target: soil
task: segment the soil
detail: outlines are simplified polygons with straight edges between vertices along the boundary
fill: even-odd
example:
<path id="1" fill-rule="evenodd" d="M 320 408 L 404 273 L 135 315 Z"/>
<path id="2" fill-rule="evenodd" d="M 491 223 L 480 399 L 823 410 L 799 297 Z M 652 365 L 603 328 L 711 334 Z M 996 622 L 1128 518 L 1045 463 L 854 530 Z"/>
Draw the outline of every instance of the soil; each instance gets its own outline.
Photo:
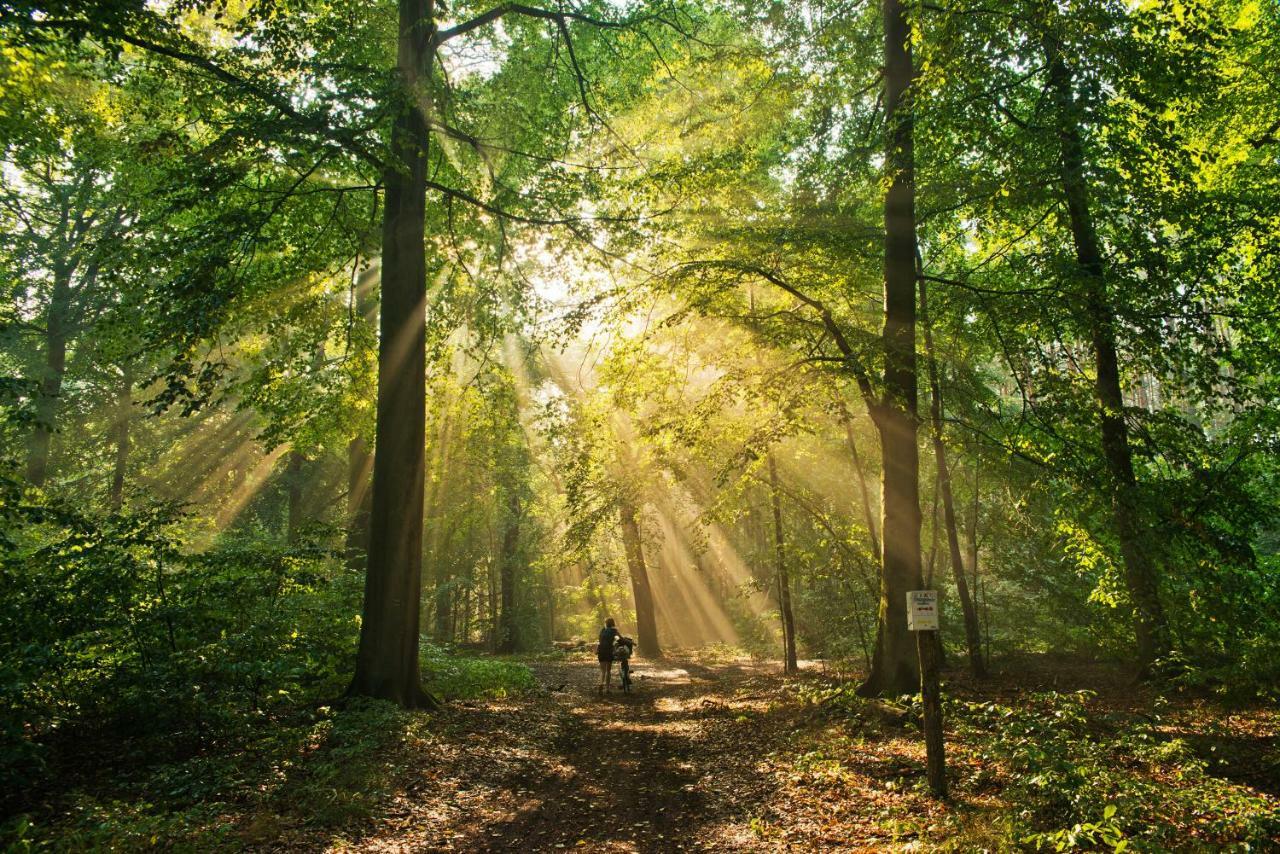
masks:
<path id="1" fill-rule="evenodd" d="M 765 844 L 767 805 L 777 790 L 762 765 L 795 723 L 770 698 L 780 685 L 776 663 L 760 665 L 744 662 L 710 665 L 687 661 L 648 662 L 635 660 L 632 693 L 623 693 L 615 683 L 607 693 L 597 691 L 598 666 L 589 660 L 530 664 L 543 689 L 531 696 L 458 705 L 433 714 L 433 739 L 413 750 L 421 764 L 415 774 L 411 768 L 387 815 L 367 832 L 319 845 L 334 850 L 447 852 L 550 851 L 634 852 L 776 850 L 777 844 Z M 849 848 L 850 839 L 795 840 L 796 849 Z M 293 838 L 283 848 L 310 848 L 321 840 Z"/>
<path id="2" fill-rule="evenodd" d="M 675 658 L 657 662 L 636 659 L 633 692 L 597 692 L 598 670 L 592 656 L 582 652 L 579 659 L 530 663 L 541 688 L 529 694 L 502 700 L 452 704 L 432 714 L 423 736 L 406 737 L 396 758 L 389 803 L 364 825 L 341 832 L 272 827 L 251 848 L 276 851 L 475 852 L 881 851 L 928 850 L 942 837 L 961 850 L 1000 847 L 1000 795 L 980 746 L 952 740 L 947 750 L 958 784 L 948 805 L 930 798 L 924 783 L 924 755 L 917 727 L 903 721 L 827 717 L 820 704 L 805 702 L 795 682 L 826 683 L 820 665 L 810 664 L 796 677 L 783 677 L 778 663 Z M 1212 740 L 1215 772 L 1261 791 L 1272 791 L 1277 769 L 1276 733 L 1280 717 L 1263 711 L 1228 718 L 1196 702 L 1183 702 L 1170 718 L 1171 735 Z M 1095 707 L 1142 713 L 1153 697 L 1113 670 L 1027 660 L 978 687 L 958 673 L 947 689 L 963 699 L 1000 698 L 1013 702 L 1026 687 L 1096 691 Z M 955 838 L 960 814 L 967 829 Z"/>

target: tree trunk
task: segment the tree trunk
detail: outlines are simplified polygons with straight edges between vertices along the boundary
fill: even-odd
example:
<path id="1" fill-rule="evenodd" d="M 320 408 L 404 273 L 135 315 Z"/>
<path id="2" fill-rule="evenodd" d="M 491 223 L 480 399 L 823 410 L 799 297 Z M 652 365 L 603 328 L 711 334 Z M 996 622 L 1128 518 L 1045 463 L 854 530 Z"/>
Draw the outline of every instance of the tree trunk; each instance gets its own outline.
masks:
<path id="1" fill-rule="evenodd" d="M 366 567 L 370 538 L 370 523 L 372 503 L 373 450 L 363 435 L 356 434 L 349 440 L 347 451 L 347 501 L 346 520 L 347 528 L 345 548 L 346 564 L 351 571 L 362 571 Z M 374 263 L 358 273 L 351 298 L 352 324 L 359 324 L 363 331 L 371 326 L 375 319 L 379 304 L 378 289 L 381 270 L 381 263 Z"/>
<path id="2" fill-rule="evenodd" d="M 934 348 L 929 314 L 926 282 L 922 278 L 919 283 L 919 293 L 921 320 L 923 324 L 927 365 L 931 394 L 932 439 L 937 468 L 938 486 L 941 496 L 952 572 L 963 614 L 967 649 L 972 673 L 977 679 L 985 678 L 986 670 L 982 655 L 980 629 L 977 611 L 968 587 L 960 545 L 953 492 L 943 437 L 943 403 L 939 373 Z"/>
<path id="3" fill-rule="evenodd" d="M 122 508 L 130 447 L 130 430 L 132 415 L 132 392 L 133 376 L 132 363 L 126 360 L 121 365 L 121 383 L 118 393 L 115 432 L 116 453 L 109 495 L 109 503 L 111 510 L 118 511 Z"/>
<path id="4" fill-rule="evenodd" d="M 35 424 L 28 438 L 26 476 L 31 485 L 43 487 L 47 479 L 52 434 L 56 428 L 61 390 L 65 374 L 72 295 L 70 271 L 60 267 L 54 271 L 54 281 L 46 320 L 45 343 L 45 362 L 39 382 L 35 405 Z"/>
<path id="5" fill-rule="evenodd" d="M 656 626 L 656 611 L 644 556 L 636 510 L 630 502 L 624 500 L 619 507 L 620 523 L 636 609 L 637 629 L 637 643 L 640 653 L 650 658 L 659 658 L 662 653 Z"/>
<path id="6" fill-rule="evenodd" d="M 371 480 L 373 457 L 364 439 L 358 436 L 351 439 L 348 444 L 348 473 L 346 559 L 347 566 L 354 571 L 365 568 L 369 548 L 372 499 Z"/>
<path id="7" fill-rule="evenodd" d="M 435 28 L 433 0 L 399 0 L 397 70 L 403 94 L 391 134 L 391 163 L 384 172 L 385 202 L 382 238 L 382 277 L 376 441 L 369 554 L 359 648 L 350 694 L 388 699 L 406 708 L 435 705 L 420 685 L 419 647 L 424 487 L 425 399 L 425 302 L 426 284 L 425 207 L 428 118 L 423 111 L 431 102 L 432 51 L 428 48 Z"/>
<path id="8" fill-rule="evenodd" d="M 451 579 L 448 575 L 443 560 L 437 560 L 436 564 L 435 583 L 433 592 L 435 605 L 435 637 L 437 641 L 442 643 L 451 641 L 453 637 L 453 620 L 454 604 L 450 584 Z"/>
<path id="9" fill-rule="evenodd" d="M 288 455 L 285 477 L 287 494 L 287 532 L 286 537 L 288 544 L 294 545 L 298 542 L 303 518 L 302 506 L 305 456 L 297 450 L 291 450 Z"/>
<path id="10" fill-rule="evenodd" d="M 876 652 L 869 675 L 858 691 L 864 695 L 914 693 L 919 685 L 917 646 L 906 626 L 906 593 L 922 584 L 920 543 L 919 468 L 917 441 L 917 387 L 915 341 L 916 300 L 913 123 L 910 87 L 914 78 L 907 17 L 900 0 L 883 0 L 887 140 L 885 166 L 891 183 L 884 201 L 885 231 L 884 325 L 882 338 L 885 356 L 883 401 L 874 412 L 882 451 L 882 552 L 881 597 Z"/>
<path id="11" fill-rule="evenodd" d="M 498 618 L 498 630 L 495 647 L 497 652 L 506 653 L 514 652 L 516 648 L 516 631 L 515 597 L 516 565 L 522 510 L 518 494 L 513 489 L 508 496 L 507 510 L 500 557 L 500 606 Z"/>
<path id="12" fill-rule="evenodd" d="M 1107 469 L 1113 524 L 1120 548 L 1128 592 L 1134 606 L 1137 661 L 1140 672 L 1147 675 L 1154 662 L 1171 651 L 1171 638 L 1159 596 L 1157 573 L 1148 546 L 1143 543 L 1137 486 L 1125 417 L 1116 341 L 1116 318 L 1107 293 L 1103 255 L 1089 203 L 1079 111 L 1073 91 L 1072 75 L 1055 34 L 1047 32 L 1043 38 L 1050 85 L 1058 113 L 1061 152 L 1060 180 L 1067 207 L 1077 263 L 1084 288 L 1084 314 L 1090 330 L 1096 372 L 1095 394 L 1099 408 L 1101 443 Z"/>
<path id="13" fill-rule="evenodd" d="M 798 672 L 794 619 L 791 598 L 790 585 L 785 558 L 785 544 L 781 508 L 781 499 L 775 459 L 770 453 L 767 459 L 769 472 L 774 530 L 775 563 L 784 646 L 784 668 L 786 673 L 790 674 Z"/>
<path id="14" fill-rule="evenodd" d="M 852 420 L 847 410 L 842 403 L 841 412 L 847 444 L 853 463 L 860 494 L 862 512 L 868 532 L 873 554 L 878 559 L 881 552 L 881 548 L 875 521 L 875 516 L 863 464 L 856 444 Z"/>

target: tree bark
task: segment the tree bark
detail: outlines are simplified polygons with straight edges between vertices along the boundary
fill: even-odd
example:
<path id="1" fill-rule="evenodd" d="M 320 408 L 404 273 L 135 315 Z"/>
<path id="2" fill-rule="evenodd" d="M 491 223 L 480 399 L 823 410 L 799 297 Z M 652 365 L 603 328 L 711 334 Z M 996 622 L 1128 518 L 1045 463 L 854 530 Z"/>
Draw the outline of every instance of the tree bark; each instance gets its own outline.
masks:
<path id="1" fill-rule="evenodd" d="M 31 485 L 43 487 L 47 479 L 52 435 L 56 428 L 61 390 L 65 374 L 72 299 L 71 272 L 63 264 L 54 269 L 54 280 L 46 318 L 45 341 L 45 362 L 40 378 L 35 404 L 35 424 L 28 438 L 26 476 Z"/>
<path id="2" fill-rule="evenodd" d="M 305 463 L 305 456 L 297 450 L 291 450 L 288 455 L 285 476 L 287 495 L 287 516 L 286 539 L 289 545 L 294 545 L 298 542 L 303 518 L 302 500 Z"/>
<path id="3" fill-rule="evenodd" d="M 433 0 L 399 0 L 397 68 L 402 94 L 391 136 L 391 163 L 384 174 L 385 200 L 382 238 L 382 277 L 376 441 L 369 554 L 359 648 L 350 694 L 391 700 L 404 707 L 430 706 L 436 702 L 421 689 L 419 655 L 423 527 L 425 424 L 425 309 L 426 275 L 425 222 L 426 165 L 429 136 L 426 109 L 431 100 L 430 81 L 433 59 L 429 47 L 435 27 Z"/>
<path id="4" fill-rule="evenodd" d="M 130 447 L 130 431 L 132 415 L 132 394 L 133 376 L 132 363 L 126 359 L 121 365 L 121 384 L 118 392 L 115 434 L 116 452 L 109 495 L 109 506 L 114 511 L 118 511 L 122 508 Z"/>
<path id="5" fill-rule="evenodd" d="M 651 658 L 659 658 L 662 652 L 656 626 L 656 612 L 652 591 L 645 561 L 636 510 L 630 502 L 624 500 L 619 507 L 620 524 L 633 592 L 636 610 L 637 628 L 637 645 L 641 654 Z"/>
<path id="6" fill-rule="evenodd" d="M 920 313 L 924 332 L 927 368 L 931 392 L 931 406 L 932 436 L 938 476 L 938 486 L 941 496 L 952 572 L 963 614 L 966 642 L 971 671 L 976 678 L 985 678 L 986 670 L 982 655 L 980 629 L 977 611 L 968 587 L 959 539 L 955 505 L 943 436 L 943 399 L 928 310 L 927 284 L 923 278 L 919 282 Z"/>
<path id="7" fill-rule="evenodd" d="M 346 563 L 351 572 L 361 571 L 366 567 L 370 538 L 370 523 L 372 503 L 373 450 L 364 436 L 358 434 L 349 439 L 347 451 L 347 505 L 346 518 L 347 530 L 345 548 Z M 378 289 L 382 264 L 376 262 L 358 273 L 351 297 L 351 324 L 359 324 L 363 331 L 373 324 L 379 304 Z"/>
<path id="8" fill-rule="evenodd" d="M 846 442 L 852 459 L 860 495 L 862 511 L 873 553 L 879 559 L 881 552 L 881 547 L 876 525 L 873 505 L 871 499 L 864 468 L 857 446 L 854 433 L 852 420 L 848 410 L 841 404 L 841 415 L 845 432 Z"/>
<path id="9" fill-rule="evenodd" d="M 348 456 L 347 531 L 345 549 L 347 566 L 355 572 L 366 567 L 370 538 L 370 523 L 372 504 L 371 480 L 373 457 L 367 444 L 362 437 L 356 436 L 348 442 Z"/>
<path id="10" fill-rule="evenodd" d="M 769 473 L 772 510 L 774 527 L 775 571 L 778 586 L 779 604 L 783 635 L 785 672 L 789 674 L 798 672 L 794 619 L 791 598 L 790 586 L 785 557 L 785 543 L 781 507 L 781 498 L 776 465 L 773 455 L 769 454 L 767 460 Z"/>
<path id="11" fill-rule="evenodd" d="M 1095 395 L 1099 408 L 1101 443 L 1107 470 L 1113 525 L 1120 547 L 1127 589 L 1134 607 L 1137 664 L 1141 673 L 1147 675 L 1156 660 L 1169 654 L 1172 645 L 1167 621 L 1160 601 L 1156 569 L 1143 539 L 1137 482 L 1125 418 L 1116 339 L 1117 320 L 1107 292 L 1104 259 L 1090 205 L 1079 111 L 1074 94 L 1072 72 L 1063 56 L 1060 43 L 1050 27 L 1043 40 L 1050 87 L 1058 113 L 1060 153 L 1060 182 L 1066 204 L 1080 277 L 1084 288 L 1083 313 L 1089 327 L 1095 362 Z"/>
<path id="12" fill-rule="evenodd" d="M 500 604 L 498 618 L 498 631 L 495 647 L 497 652 L 510 653 L 515 651 L 517 636 L 515 604 L 516 565 L 522 509 L 518 494 L 512 489 L 508 497 L 500 560 Z"/>
<path id="13" fill-rule="evenodd" d="M 906 626 L 906 593 L 922 584 L 920 543 L 919 468 L 917 441 L 917 387 L 915 341 L 916 301 L 913 127 L 911 85 L 914 77 L 906 12 L 900 0 L 883 0 L 887 139 L 885 165 L 890 181 L 884 204 L 885 238 L 884 319 L 882 338 L 885 356 L 883 400 L 874 413 L 882 450 L 882 557 L 881 594 L 877 646 L 870 673 L 858 691 L 864 695 L 914 693 L 919 684 L 917 647 Z"/>

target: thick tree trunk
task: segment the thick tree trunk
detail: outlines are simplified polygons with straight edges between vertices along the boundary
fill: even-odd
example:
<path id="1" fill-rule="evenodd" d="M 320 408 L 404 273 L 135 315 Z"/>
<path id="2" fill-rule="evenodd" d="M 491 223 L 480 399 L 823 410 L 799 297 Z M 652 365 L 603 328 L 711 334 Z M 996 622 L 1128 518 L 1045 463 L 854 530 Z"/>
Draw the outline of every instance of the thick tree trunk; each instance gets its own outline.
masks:
<path id="1" fill-rule="evenodd" d="M 430 82 L 432 58 L 429 46 L 434 27 L 434 0 L 399 0 L 397 70 L 404 97 L 390 137 L 392 161 L 383 176 L 385 195 L 383 231 L 377 422 L 370 543 L 359 648 L 350 694 L 387 699 L 409 708 L 435 704 L 420 686 L 419 639 L 423 529 L 425 414 L 425 301 L 426 279 L 425 224 L 426 159 L 429 134 L 425 106 L 431 103 Z"/>
<path id="2" fill-rule="evenodd" d="M 348 456 L 347 531 L 345 549 L 347 566 L 354 571 L 365 568 L 369 546 L 372 499 L 371 481 L 373 458 L 364 439 L 360 437 L 353 437 L 348 444 Z"/>
<path id="3" fill-rule="evenodd" d="M 927 284 L 922 278 L 919 284 L 920 312 L 924 330 L 926 356 L 931 394 L 931 407 L 932 437 L 943 509 L 943 519 L 946 531 L 952 572 L 963 614 L 966 642 L 971 671 L 976 678 L 985 678 L 986 670 L 982 655 L 980 629 L 977 611 L 967 583 L 959 539 L 955 504 L 943 437 L 943 403 L 939 373 L 933 343 L 928 307 Z"/>
<path id="4" fill-rule="evenodd" d="M 498 618 L 498 630 L 495 647 L 497 652 L 510 653 L 516 651 L 516 625 L 515 602 L 516 567 L 522 509 L 518 495 L 513 489 L 508 497 L 500 560 L 500 604 Z"/>
<path id="5" fill-rule="evenodd" d="M 124 493 L 130 449 L 130 431 L 132 416 L 132 393 L 133 377 L 132 362 L 126 361 L 121 364 L 121 383 L 118 391 L 116 421 L 114 433 L 116 452 L 109 494 L 109 506 L 114 511 L 119 511 L 123 505 Z"/>
<path id="6" fill-rule="evenodd" d="M 619 507 L 620 524 L 636 608 L 637 630 L 637 645 L 640 653 L 650 658 L 659 658 L 662 652 L 656 626 L 656 611 L 652 591 L 645 561 L 636 510 L 630 502 L 624 500 Z"/>
<path id="7" fill-rule="evenodd" d="M 877 644 L 871 671 L 859 690 L 863 695 L 914 693 L 919 685 L 917 645 L 906 627 L 906 593 L 922 584 L 920 541 L 921 519 L 919 503 L 917 428 L 917 388 L 915 338 L 916 297 L 913 124 L 910 87 L 914 76 L 909 41 L 910 31 L 904 7 L 898 0 L 883 0 L 887 144 L 885 167 L 891 182 L 884 202 L 885 232 L 884 326 L 882 335 L 885 357 L 883 401 L 874 414 L 882 451 L 882 555 L 881 596 Z"/>
<path id="8" fill-rule="evenodd" d="M 777 578 L 780 614 L 783 632 L 784 656 L 784 670 L 789 674 L 798 672 L 794 617 L 791 599 L 790 582 L 786 564 L 784 530 L 782 521 L 781 498 L 775 459 L 771 453 L 767 459 L 769 473 L 774 532 L 775 562 L 775 573 Z"/>
<path id="9" fill-rule="evenodd" d="M 1157 573 L 1148 546 L 1143 543 L 1138 491 L 1125 417 L 1116 341 L 1116 318 L 1107 291 L 1103 255 L 1089 203 L 1079 111 L 1074 95 L 1072 75 L 1054 33 L 1045 34 L 1044 45 L 1051 90 L 1057 106 L 1061 152 L 1060 181 L 1067 206 L 1076 259 L 1084 289 L 1084 318 L 1089 325 L 1096 369 L 1095 394 L 1099 408 L 1101 443 L 1107 469 L 1113 524 L 1120 546 L 1128 593 L 1134 606 L 1137 663 L 1142 674 L 1148 673 L 1153 663 L 1171 651 L 1169 628 L 1159 598 Z"/>
<path id="10" fill-rule="evenodd" d="M 47 479 L 52 435 L 56 428 L 61 390 L 65 374 L 72 298 L 71 276 L 69 271 L 59 268 L 54 271 L 54 281 L 47 314 L 45 336 L 45 362 L 40 376 L 35 404 L 35 424 L 28 438 L 26 473 L 27 480 L 34 486 L 43 486 Z"/>

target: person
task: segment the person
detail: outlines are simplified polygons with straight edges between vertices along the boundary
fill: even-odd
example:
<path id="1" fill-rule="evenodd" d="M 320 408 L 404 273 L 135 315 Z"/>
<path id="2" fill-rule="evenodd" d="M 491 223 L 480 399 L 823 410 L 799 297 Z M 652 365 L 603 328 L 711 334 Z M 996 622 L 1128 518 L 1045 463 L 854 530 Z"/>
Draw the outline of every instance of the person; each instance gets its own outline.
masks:
<path id="1" fill-rule="evenodd" d="M 615 625 L 614 618 L 606 618 L 605 627 L 600 631 L 597 650 L 597 655 L 600 666 L 600 672 L 601 676 L 599 689 L 602 693 L 609 687 L 611 680 L 614 644 L 620 634 Z"/>

